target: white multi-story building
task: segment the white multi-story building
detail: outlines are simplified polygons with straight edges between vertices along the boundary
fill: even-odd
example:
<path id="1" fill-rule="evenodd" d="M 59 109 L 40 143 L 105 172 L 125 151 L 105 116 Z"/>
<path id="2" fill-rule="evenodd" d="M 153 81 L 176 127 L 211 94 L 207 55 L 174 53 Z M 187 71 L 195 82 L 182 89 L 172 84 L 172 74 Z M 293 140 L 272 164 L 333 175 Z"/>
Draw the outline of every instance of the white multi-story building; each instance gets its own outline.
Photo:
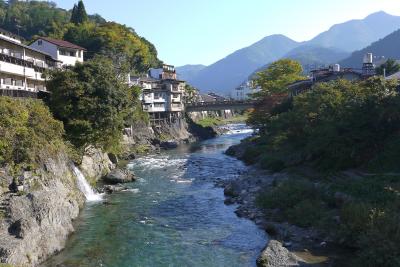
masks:
<path id="1" fill-rule="evenodd" d="M 49 54 L 29 46 L 22 44 L 21 39 L 17 36 L 4 30 L 0 29 L 0 90 L 1 95 L 16 96 L 27 96 L 36 97 L 39 92 L 47 92 L 46 87 L 45 78 L 42 76 L 45 70 L 57 67 L 59 62 Z"/>
<path id="2" fill-rule="evenodd" d="M 29 45 L 31 47 L 44 52 L 50 55 L 54 58 L 61 62 L 63 66 L 74 66 L 78 62 L 82 63 L 84 60 L 83 53 L 87 50 L 84 48 L 74 44 L 67 41 L 54 39 L 45 37 L 40 37 Z"/>
<path id="3" fill-rule="evenodd" d="M 242 84 L 238 87 L 234 89 L 231 95 L 232 98 L 240 101 L 249 99 L 251 95 L 259 91 L 261 89 L 259 88 L 255 88 L 254 85 L 253 81 L 246 81 L 246 82 Z"/>
<path id="4" fill-rule="evenodd" d="M 153 77 L 149 76 L 143 77 L 130 77 L 130 84 L 140 86 L 142 89 L 141 98 L 143 109 L 144 111 L 148 112 L 152 120 L 172 120 L 181 118 L 185 108 L 184 104 L 185 82 L 177 79 L 174 67 L 169 65 L 164 65 L 160 72 L 154 72 L 154 70 L 149 73 L 158 73 L 159 77 Z"/>

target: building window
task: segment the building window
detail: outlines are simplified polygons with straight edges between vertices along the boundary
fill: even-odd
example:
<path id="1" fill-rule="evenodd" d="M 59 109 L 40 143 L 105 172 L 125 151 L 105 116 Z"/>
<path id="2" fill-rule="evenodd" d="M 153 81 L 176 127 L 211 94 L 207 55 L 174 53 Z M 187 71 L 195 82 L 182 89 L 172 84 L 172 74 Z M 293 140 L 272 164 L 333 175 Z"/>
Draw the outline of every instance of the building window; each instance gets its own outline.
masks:
<path id="1" fill-rule="evenodd" d="M 71 57 L 75 57 L 76 55 L 77 54 L 73 51 L 70 51 L 69 54 Z"/>
<path id="2" fill-rule="evenodd" d="M 41 46 L 42 44 L 42 40 L 38 40 L 38 45 Z"/>
<path id="3" fill-rule="evenodd" d="M 154 106 L 156 108 L 164 108 L 164 104 L 160 103 L 155 103 Z"/>
<path id="4" fill-rule="evenodd" d="M 15 86 L 23 86 L 23 80 L 16 80 L 15 82 Z"/>
<path id="5" fill-rule="evenodd" d="M 60 49 L 59 52 L 60 55 L 66 56 L 67 55 L 67 51 L 62 49 Z"/>
<path id="6" fill-rule="evenodd" d="M 163 97 L 162 93 L 154 93 L 154 99 L 159 99 L 163 98 Z"/>
<path id="7" fill-rule="evenodd" d="M 12 78 L 5 78 L 4 80 L 4 84 L 8 85 L 12 85 Z"/>

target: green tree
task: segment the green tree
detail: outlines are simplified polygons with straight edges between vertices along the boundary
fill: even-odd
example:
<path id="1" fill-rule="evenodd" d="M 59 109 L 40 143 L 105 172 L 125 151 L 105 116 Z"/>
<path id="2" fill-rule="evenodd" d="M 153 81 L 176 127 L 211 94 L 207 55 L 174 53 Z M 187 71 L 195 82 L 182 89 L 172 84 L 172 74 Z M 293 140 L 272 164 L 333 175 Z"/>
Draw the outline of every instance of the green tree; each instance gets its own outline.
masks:
<path id="1" fill-rule="evenodd" d="M 16 99 L 5 97 L 0 97 L 0 166 L 8 165 L 21 166 L 25 166 L 35 164 L 39 162 L 42 156 L 48 157 L 50 153 L 58 153 L 59 150 L 65 148 L 63 141 L 63 136 L 64 132 L 62 122 L 55 120 L 47 107 L 42 101 L 30 99 Z"/>
<path id="2" fill-rule="evenodd" d="M 74 5 L 73 9 L 72 10 L 71 19 L 70 21 L 75 24 L 80 24 L 88 21 L 88 17 L 84 4 L 82 0 L 78 1 L 78 5 Z"/>
<path id="3" fill-rule="evenodd" d="M 90 145 L 102 148 L 107 151 L 116 153 L 119 152 L 122 135 L 122 131 L 127 121 L 131 121 L 136 108 L 138 93 L 135 88 L 129 88 L 124 81 L 124 77 L 117 75 L 115 69 L 110 60 L 103 57 L 97 57 L 92 60 L 63 71 L 59 70 L 50 73 L 51 78 L 48 84 L 48 88 L 52 93 L 48 102 L 50 107 L 56 118 L 64 122 L 67 139 L 77 148 L 81 150 Z"/>
<path id="4" fill-rule="evenodd" d="M 255 95 L 257 97 L 262 97 L 266 95 L 287 93 L 287 86 L 295 81 L 304 79 L 304 76 L 302 76 L 303 69 L 300 63 L 294 60 L 288 59 L 282 59 L 275 62 L 268 66 L 264 71 L 258 72 L 256 77 L 254 81 L 256 86 L 261 87 L 261 92 Z"/>
<path id="5" fill-rule="evenodd" d="M 91 52 L 86 53 L 86 58 L 89 59 L 99 54 L 103 55 L 111 59 L 116 66 L 122 71 L 131 71 L 140 73 L 145 72 L 150 68 L 160 66 L 161 62 L 157 57 L 157 52 L 154 46 L 145 39 L 140 37 L 131 29 L 123 25 L 113 22 L 109 22 L 99 25 L 92 22 L 88 22 L 77 25 L 71 24 L 68 25 L 68 29 L 64 35 L 64 39 L 82 46 L 89 50 Z"/>
<path id="6" fill-rule="evenodd" d="M 387 61 L 378 67 L 376 68 L 376 72 L 378 75 L 382 75 L 386 74 L 386 76 L 389 76 L 399 71 L 400 71 L 400 64 L 398 64 L 395 60 L 391 59 L 388 59 Z"/>
<path id="7" fill-rule="evenodd" d="M 260 91 L 252 95 L 253 98 L 259 101 L 257 107 L 250 112 L 247 122 L 251 125 L 260 130 L 261 132 L 265 130 L 271 115 L 271 107 L 273 107 L 277 101 L 288 93 L 288 85 L 296 81 L 304 79 L 302 75 L 302 67 L 299 62 L 289 59 L 284 59 L 271 63 L 268 68 L 258 73 L 254 81 L 256 87 L 261 87 Z"/>

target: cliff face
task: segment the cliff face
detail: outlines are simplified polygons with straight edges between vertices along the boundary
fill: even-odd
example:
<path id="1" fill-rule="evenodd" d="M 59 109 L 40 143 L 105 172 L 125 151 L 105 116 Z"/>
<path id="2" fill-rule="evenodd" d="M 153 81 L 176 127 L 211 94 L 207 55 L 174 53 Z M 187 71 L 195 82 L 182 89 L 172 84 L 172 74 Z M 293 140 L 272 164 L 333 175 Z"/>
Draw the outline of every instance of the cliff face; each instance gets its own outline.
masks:
<path id="1" fill-rule="evenodd" d="M 142 122 L 138 123 L 130 128 L 125 129 L 123 139 L 124 146 L 126 149 L 125 156 L 128 158 L 135 157 L 133 156 L 142 152 L 146 152 L 156 150 L 158 146 L 164 147 L 165 148 L 174 147 L 180 143 L 186 143 L 195 141 L 201 139 L 205 139 L 215 137 L 217 134 L 214 129 L 207 127 L 205 128 L 193 122 L 191 118 L 187 117 L 176 121 L 172 123 L 163 123 L 151 126 Z"/>
<path id="2" fill-rule="evenodd" d="M 17 266 L 36 266 L 50 255 L 61 250 L 64 246 L 69 234 L 74 231 L 72 222 L 79 214 L 80 209 L 85 201 L 85 196 L 78 190 L 76 178 L 71 168 L 71 163 L 67 156 L 61 153 L 55 158 L 44 159 L 40 167 L 32 171 L 23 171 L 17 174 L 6 168 L 0 170 L 0 263 L 7 263 Z M 86 173 L 93 175 L 92 179 L 100 178 L 99 174 L 103 174 L 109 170 L 111 166 L 102 152 L 93 152 L 92 156 L 87 155 L 83 165 Z"/>

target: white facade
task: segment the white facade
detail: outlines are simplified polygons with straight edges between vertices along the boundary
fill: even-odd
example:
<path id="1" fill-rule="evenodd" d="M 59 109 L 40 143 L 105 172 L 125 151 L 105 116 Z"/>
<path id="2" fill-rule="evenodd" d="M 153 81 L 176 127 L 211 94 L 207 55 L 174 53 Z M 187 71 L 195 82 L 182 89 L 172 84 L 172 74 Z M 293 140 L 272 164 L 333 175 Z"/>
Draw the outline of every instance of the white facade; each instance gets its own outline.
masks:
<path id="1" fill-rule="evenodd" d="M 231 96 L 234 99 L 240 101 L 249 99 L 251 95 L 259 91 L 261 89 L 259 88 L 254 88 L 253 82 L 251 81 L 247 81 L 238 87 L 233 90 Z"/>
<path id="2" fill-rule="evenodd" d="M 44 52 L 51 55 L 54 58 L 61 62 L 62 66 L 74 66 L 78 62 L 82 63 L 84 61 L 83 54 L 85 49 L 73 44 L 66 41 L 50 39 L 48 38 L 39 38 L 29 46 Z"/>
<path id="3" fill-rule="evenodd" d="M 142 92 L 140 98 L 142 102 L 143 110 L 149 113 L 153 117 L 160 119 L 163 118 L 169 118 L 172 116 L 179 117 L 185 108 L 184 104 L 185 82 L 174 79 L 174 70 L 171 71 L 171 66 L 168 65 L 169 69 L 162 72 L 159 79 L 151 77 L 129 77 L 129 85 L 137 85 L 142 88 Z M 170 76 L 167 72 L 170 71 Z"/>
<path id="4" fill-rule="evenodd" d="M 53 68 L 57 66 L 57 61 L 47 54 L 27 46 L 23 45 L 19 39 L 13 39 L 10 35 L 6 36 L 0 31 L 0 89 L 5 90 L 33 92 L 36 93 L 40 91 L 46 91 L 45 80 L 43 76 L 45 69 Z"/>

